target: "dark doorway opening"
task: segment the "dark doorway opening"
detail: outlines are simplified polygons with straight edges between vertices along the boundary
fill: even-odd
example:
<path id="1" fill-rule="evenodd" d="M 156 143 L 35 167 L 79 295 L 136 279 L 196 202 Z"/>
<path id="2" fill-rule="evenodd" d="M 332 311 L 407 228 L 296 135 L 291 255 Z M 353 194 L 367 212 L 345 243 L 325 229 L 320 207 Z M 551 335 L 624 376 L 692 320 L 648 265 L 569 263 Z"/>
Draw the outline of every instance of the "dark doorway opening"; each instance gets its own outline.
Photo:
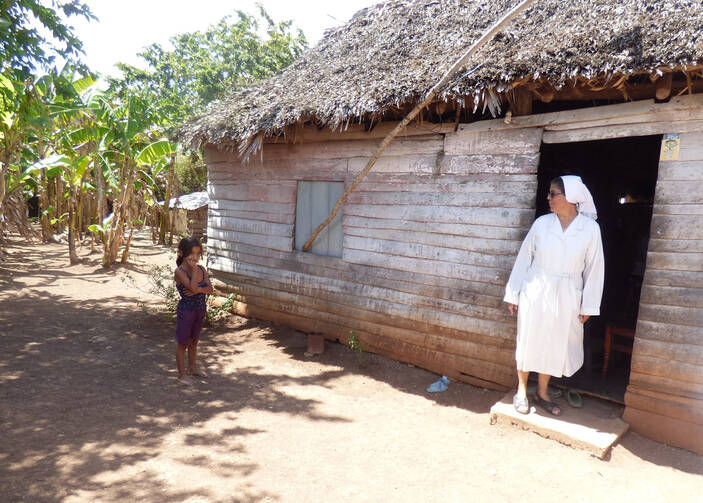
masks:
<path id="1" fill-rule="evenodd" d="M 580 175 L 592 193 L 598 213 L 598 222 L 601 228 L 606 266 L 604 290 L 600 316 L 591 318 L 586 324 L 584 335 L 584 365 L 573 377 L 552 380 L 553 384 L 575 389 L 622 403 L 629 379 L 631 356 L 627 351 L 634 340 L 626 334 L 635 328 L 644 273 L 662 135 L 650 136 L 558 144 L 542 144 L 538 177 L 537 217 L 549 212 L 546 196 L 551 178 L 566 174 Z M 606 327 L 613 334 L 607 368 L 604 374 Z"/>

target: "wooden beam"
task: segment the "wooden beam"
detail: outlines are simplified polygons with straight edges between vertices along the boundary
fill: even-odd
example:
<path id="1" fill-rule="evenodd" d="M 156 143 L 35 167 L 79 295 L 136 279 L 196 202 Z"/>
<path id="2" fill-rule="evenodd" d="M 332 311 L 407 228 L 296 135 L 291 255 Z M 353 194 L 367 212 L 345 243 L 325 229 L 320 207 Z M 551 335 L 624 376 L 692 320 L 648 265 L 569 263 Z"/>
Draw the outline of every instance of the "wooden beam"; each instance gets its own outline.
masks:
<path id="1" fill-rule="evenodd" d="M 372 168 L 384 150 L 413 119 L 425 109 L 428 104 L 432 102 L 439 92 L 456 73 L 469 59 L 473 55 L 519 14 L 534 4 L 536 0 L 522 0 L 519 4 L 509 11 L 493 25 L 476 41 L 452 65 L 428 92 L 423 101 L 417 104 L 412 110 L 383 140 L 376 153 L 369 161 L 366 167 L 339 199 L 326 220 L 320 224 L 303 247 L 303 251 L 307 251 L 320 233 L 333 219 L 348 196 L 361 182 L 366 175 Z"/>
<path id="2" fill-rule="evenodd" d="M 502 119 L 485 120 L 459 125 L 458 132 L 472 132 L 504 130 L 545 126 L 554 126 L 571 123 L 581 123 L 586 127 L 588 122 L 609 119 L 625 120 L 629 117 L 644 116 L 661 112 L 693 110 L 703 106 L 703 94 L 695 94 L 691 96 L 683 96 L 672 98 L 668 103 L 655 103 L 653 99 L 633 102 L 548 113 L 513 118 L 509 125 Z"/>
<path id="3" fill-rule="evenodd" d="M 671 94 L 672 89 L 673 73 L 666 73 L 660 78 L 655 82 L 656 88 L 655 96 L 659 100 L 664 100 L 668 98 Z"/>
<path id="4" fill-rule="evenodd" d="M 703 129 L 703 121 L 696 120 L 692 121 L 656 122 L 650 122 L 594 127 L 587 127 L 562 131 L 552 131 L 545 129 L 542 140 L 545 143 L 561 143 L 578 142 L 627 137 L 653 135 L 674 132 L 682 133 L 687 132 L 696 132 Z"/>
<path id="5" fill-rule="evenodd" d="M 512 89 L 507 95 L 510 106 L 510 111 L 512 112 L 512 116 L 523 116 L 532 114 L 532 107 L 533 95 L 527 86 L 519 86 Z"/>
<path id="6" fill-rule="evenodd" d="M 554 101 L 579 101 L 602 100 L 624 100 L 625 96 L 624 92 L 616 88 L 610 88 L 599 90 L 592 90 L 579 86 L 573 87 L 569 86 L 556 91 L 553 98 Z M 657 84 L 663 77 L 655 83 L 650 83 L 631 85 L 626 85 L 625 90 L 628 100 L 636 101 L 646 99 L 655 98 L 657 90 Z M 671 91 L 670 95 L 676 95 L 687 89 L 687 82 L 681 81 L 672 81 Z M 692 93 L 703 92 L 703 80 L 691 80 Z"/>
<path id="7" fill-rule="evenodd" d="M 364 124 L 351 125 L 342 131 L 328 128 L 319 129 L 314 126 L 304 126 L 297 133 L 296 138 L 283 136 L 266 138 L 264 144 L 298 143 L 354 140 L 380 139 L 385 137 L 398 125 L 400 121 L 385 121 L 376 124 L 369 132 Z M 421 124 L 414 122 L 406 127 L 398 136 L 400 138 L 439 134 L 455 131 L 455 123 L 448 123 L 436 124 L 425 122 Z"/>
<path id="8" fill-rule="evenodd" d="M 531 91 L 544 103 L 549 103 L 553 101 L 556 95 L 556 90 L 548 82 L 544 82 Z"/>

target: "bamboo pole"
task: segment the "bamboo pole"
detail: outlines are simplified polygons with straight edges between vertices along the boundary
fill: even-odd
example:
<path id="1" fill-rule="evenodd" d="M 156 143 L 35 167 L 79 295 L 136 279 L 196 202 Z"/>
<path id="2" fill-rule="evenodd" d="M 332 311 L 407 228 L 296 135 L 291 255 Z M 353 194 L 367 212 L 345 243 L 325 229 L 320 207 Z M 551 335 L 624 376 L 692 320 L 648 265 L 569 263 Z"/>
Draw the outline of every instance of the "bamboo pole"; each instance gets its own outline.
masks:
<path id="1" fill-rule="evenodd" d="M 430 90 L 423 101 L 416 106 L 386 137 L 382 142 L 374 156 L 370 159 L 366 166 L 351 185 L 338 200 L 329 216 L 318 226 L 309 239 L 303 246 L 303 251 L 307 251 L 320 233 L 335 217 L 341 206 L 351 193 L 361 182 L 374 165 L 382 153 L 393 140 L 435 97 L 440 90 L 465 63 L 475 53 L 516 16 L 531 6 L 537 0 L 525 0 L 509 11 L 500 19 L 470 47 L 465 52 L 449 69 L 443 76 Z"/>

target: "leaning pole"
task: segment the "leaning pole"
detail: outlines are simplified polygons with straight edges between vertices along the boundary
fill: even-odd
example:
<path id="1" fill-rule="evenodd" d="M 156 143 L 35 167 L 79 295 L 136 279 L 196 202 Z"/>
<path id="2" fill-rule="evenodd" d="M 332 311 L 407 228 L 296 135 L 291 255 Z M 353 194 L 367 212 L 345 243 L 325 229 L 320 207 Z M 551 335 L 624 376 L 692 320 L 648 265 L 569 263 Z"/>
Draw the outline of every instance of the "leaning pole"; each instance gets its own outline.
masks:
<path id="1" fill-rule="evenodd" d="M 398 134 L 403 131 L 412 120 L 427 106 L 450 79 L 465 63 L 473 55 L 515 17 L 536 2 L 536 0 L 524 0 L 509 11 L 490 28 L 473 44 L 463 54 L 445 73 L 439 81 L 431 88 L 422 102 L 416 105 L 413 109 L 384 139 L 375 154 L 369 161 L 366 166 L 351 185 L 337 201 L 330 214 L 315 230 L 303 247 L 303 251 L 308 251 L 319 234 L 334 218 L 344 202 L 355 188 L 357 187 L 372 168 L 382 153 Z"/>

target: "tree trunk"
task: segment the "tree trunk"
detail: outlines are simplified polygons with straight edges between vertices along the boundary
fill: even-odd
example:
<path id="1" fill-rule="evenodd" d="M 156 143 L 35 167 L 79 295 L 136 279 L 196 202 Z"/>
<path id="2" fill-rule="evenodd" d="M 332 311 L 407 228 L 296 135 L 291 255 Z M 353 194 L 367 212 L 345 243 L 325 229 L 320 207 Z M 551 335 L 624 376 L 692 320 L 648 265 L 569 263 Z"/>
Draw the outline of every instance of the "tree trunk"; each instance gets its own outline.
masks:
<path id="1" fill-rule="evenodd" d="M 3 161 L 3 165 L 0 168 L 0 233 L 4 232 L 5 225 L 4 212 L 4 201 L 6 193 L 6 178 L 7 166 Z"/>
<path id="2" fill-rule="evenodd" d="M 125 181 L 121 185 L 121 192 L 118 199 L 113 202 L 113 214 L 114 214 L 105 247 L 105 253 L 103 257 L 103 267 L 109 267 L 116 262 L 120 247 L 124 240 L 124 225 L 127 219 L 130 209 L 129 207 L 135 174 L 135 170 L 131 166 L 130 159 L 125 159 L 121 179 Z"/>
<path id="3" fill-rule="evenodd" d="M 172 193 L 173 184 L 175 176 L 175 166 L 176 154 L 172 154 L 167 179 L 165 198 L 160 218 L 159 233 L 159 244 L 166 244 L 166 234 L 169 227 L 169 223 L 171 219 L 169 212 L 170 212 L 169 205 Z"/>
<path id="4" fill-rule="evenodd" d="M 160 208 L 158 204 L 154 204 L 149 210 L 149 224 L 151 231 L 151 239 L 153 244 L 158 244 L 159 235 L 160 217 Z"/>
<path id="5" fill-rule="evenodd" d="M 76 236 L 80 243 L 82 241 L 83 225 L 83 207 L 85 196 L 81 194 L 79 188 L 76 198 L 76 202 L 75 206 L 76 210 L 76 223 L 75 228 Z"/>
<path id="6" fill-rule="evenodd" d="M 96 176 L 97 194 L 97 214 L 98 220 L 97 224 L 102 226 L 102 222 L 105 217 L 104 204 L 104 177 L 102 172 L 102 168 L 97 162 L 95 165 Z"/>
<path id="7" fill-rule="evenodd" d="M 9 169 L 9 165 L 11 158 L 11 154 L 5 150 L 3 158 L 0 162 L 0 260 L 3 260 L 4 256 L 4 250 L 6 246 L 6 242 L 5 231 L 6 227 L 5 212 L 5 205 L 4 203 L 6 195 L 6 176 Z"/>
<path id="8" fill-rule="evenodd" d="M 130 227 L 130 232 L 121 257 L 121 263 L 127 263 L 129 255 L 129 250 L 132 242 L 134 231 L 134 227 Z"/>
<path id="9" fill-rule="evenodd" d="M 49 215 L 49 209 L 50 207 L 48 190 L 49 188 L 48 180 L 46 176 L 46 169 L 42 168 L 38 186 L 39 188 L 39 206 L 42 240 L 44 242 L 48 242 L 51 236 L 51 231 Z"/>
<path id="10" fill-rule="evenodd" d="M 77 264 L 79 261 L 78 257 L 76 253 L 75 245 L 74 228 L 74 210 L 73 199 L 69 194 L 68 209 L 68 237 L 69 259 L 71 265 Z"/>
<path id="11" fill-rule="evenodd" d="M 56 184 L 55 199 L 55 209 L 57 220 L 54 226 L 55 233 L 59 233 L 60 234 L 63 230 L 63 225 L 61 217 L 64 213 L 64 197 L 63 199 L 64 191 L 63 182 L 60 176 L 55 177 Z"/>

